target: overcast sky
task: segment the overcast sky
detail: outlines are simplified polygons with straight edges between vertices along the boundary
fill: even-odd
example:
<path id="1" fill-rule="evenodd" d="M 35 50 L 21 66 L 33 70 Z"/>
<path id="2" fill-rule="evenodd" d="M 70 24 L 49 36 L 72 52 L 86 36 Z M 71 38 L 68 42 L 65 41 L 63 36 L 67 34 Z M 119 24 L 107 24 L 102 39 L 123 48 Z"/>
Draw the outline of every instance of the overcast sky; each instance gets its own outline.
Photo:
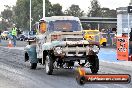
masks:
<path id="1" fill-rule="evenodd" d="M 72 5 L 70 4 L 75 4 L 80 6 L 80 8 L 86 12 L 89 6 L 90 6 L 90 1 L 92 0 L 49 0 L 52 4 L 59 3 L 61 6 L 62 4 L 63 10 L 63 11 L 69 7 Z M 129 5 L 130 0 L 98 0 L 102 8 L 103 7 L 107 7 L 113 9 L 115 9 L 119 7 L 125 7 Z M 17 0 L 0 0 L 0 12 L 4 10 L 4 5 L 9 5 L 10 6 L 15 5 L 15 4 Z"/>

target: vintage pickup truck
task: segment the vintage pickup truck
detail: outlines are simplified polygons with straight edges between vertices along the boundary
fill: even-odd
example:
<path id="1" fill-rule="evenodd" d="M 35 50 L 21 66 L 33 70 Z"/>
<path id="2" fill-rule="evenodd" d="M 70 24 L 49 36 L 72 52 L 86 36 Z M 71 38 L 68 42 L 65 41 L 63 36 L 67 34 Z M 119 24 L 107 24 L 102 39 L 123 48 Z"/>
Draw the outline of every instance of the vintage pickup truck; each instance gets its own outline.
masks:
<path id="1" fill-rule="evenodd" d="M 83 66 L 90 67 L 92 73 L 97 73 L 99 69 L 99 60 L 97 54 L 99 52 L 100 48 L 99 44 L 85 40 L 83 36 L 81 23 L 79 19 L 79 18 L 71 16 L 52 16 L 54 17 L 49 17 L 44 20 L 46 26 L 40 28 L 46 28 L 46 31 L 43 33 L 36 36 L 36 40 L 35 41 L 30 43 L 25 49 L 25 61 L 30 61 L 32 70 L 33 69 L 36 69 L 37 65 L 37 63 L 42 63 L 40 64 L 45 65 L 45 70 L 48 75 L 50 75 L 52 74 L 54 69 L 59 68 L 69 68 L 74 66 L 76 61 L 79 64 L 77 65 Z M 43 24 L 43 19 L 42 21 L 41 19 L 40 26 L 42 22 Z"/>

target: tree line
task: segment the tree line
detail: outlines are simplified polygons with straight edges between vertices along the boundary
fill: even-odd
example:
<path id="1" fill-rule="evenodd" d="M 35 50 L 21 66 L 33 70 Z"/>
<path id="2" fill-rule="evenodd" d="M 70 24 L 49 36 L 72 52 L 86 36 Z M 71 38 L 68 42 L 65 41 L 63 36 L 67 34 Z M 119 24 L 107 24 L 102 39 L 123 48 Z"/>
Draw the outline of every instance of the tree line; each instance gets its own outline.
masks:
<path id="1" fill-rule="evenodd" d="M 45 14 L 46 17 L 55 16 L 69 16 L 84 17 L 82 16 L 91 17 L 116 17 L 116 10 L 111 10 L 108 8 L 101 8 L 101 6 L 98 0 L 91 0 L 91 5 L 92 6 L 88 7 L 87 13 L 84 12 L 79 6 L 79 5 L 72 4 L 69 8 L 64 11 L 62 11 L 62 7 L 59 3 L 53 4 L 48 0 L 45 0 L 46 5 L 45 8 L 46 9 Z M 10 27 L 13 25 L 11 24 L 17 24 L 15 25 L 19 28 L 23 28 L 23 30 L 29 30 L 30 14 L 29 9 L 30 11 L 30 5 L 29 7 L 30 0 L 17 0 L 16 5 L 12 7 L 5 5 L 6 8 L 1 13 L 2 21 L 0 23 L 0 29 L 5 30 Z M 43 14 L 43 0 L 32 0 L 31 7 L 32 5 L 32 24 L 33 24 L 41 19 Z M 92 28 L 97 28 L 97 24 L 96 23 L 88 24 L 83 23 L 84 30 L 85 29 L 89 27 Z"/>

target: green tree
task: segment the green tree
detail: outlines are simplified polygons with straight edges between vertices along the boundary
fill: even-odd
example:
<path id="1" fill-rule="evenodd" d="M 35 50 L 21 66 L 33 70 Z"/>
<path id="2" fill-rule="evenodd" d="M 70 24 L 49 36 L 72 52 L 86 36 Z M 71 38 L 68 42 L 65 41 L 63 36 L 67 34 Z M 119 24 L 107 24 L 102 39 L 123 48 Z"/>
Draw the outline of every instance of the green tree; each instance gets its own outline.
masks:
<path id="1" fill-rule="evenodd" d="M 13 13 L 10 6 L 6 5 L 5 4 L 6 9 L 3 9 L 5 10 L 1 12 L 2 18 L 8 21 L 9 23 L 11 21 Z"/>
<path id="2" fill-rule="evenodd" d="M 101 7 L 98 1 L 99 0 L 92 0 L 91 3 L 91 7 L 89 7 L 90 12 L 89 10 L 88 15 L 90 17 L 100 17 L 102 15 L 101 11 Z"/>
<path id="3" fill-rule="evenodd" d="M 87 16 L 90 17 L 105 17 L 116 18 L 117 14 L 116 15 L 116 10 L 111 10 L 108 8 L 103 8 L 105 7 L 101 8 L 101 7 L 98 1 L 99 0 L 92 0 L 91 2 L 91 6 L 87 8 L 89 8 L 89 10 Z M 100 24 L 100 28 L 103 29 L 105 28 L 106 29 L 115 27 L 115 24 Z M 97 29 L 98 28 L 98 24 L 96 23 L 90 23 L 91 30 L 92 29 Z"/>
<path id="4" fill-rule="evenodd" d="M 2 21 L 0 23 L 0 30 L 7 30 L 7 28 L 8 28 L 12 25 L 8 24 L 10 23 L 5 20 L 3 18 Z"/>
<path id="5" fill-rule="evenodd" d="M 52 7 L 52 12 L 54 16 L 62 16 L 63 14 L 62 10 L 62 6 L 61 5 L 57 3 L 58 4 L 53 4 Z"/>
<path id="6" fill-rule="evenodd" d="M 52 9 L 52 5 L 50 1 L 48 0 L 45 1 L 46 5 L 45 3 L 46 6 L 45 7 L 46 12 L 45 10 L 45 16 L 48 17 L 52 16 L 53 14 Z"/>
<path id="7" fill-rule="evenodd" d="M 84 12 L 84 11 L 81 10 L 79 6 L 80 5 L 74 5 L 74 4 L 70 6 L 72 7 L 68 7 L 70 8 L 64 11 L 65 15 L 73 16 L 78 17 L 79 17 L 83 16 Z"/>
<path id="8" fill-rule="evenodd" d="M 0 23 L 1 26 L 0 27 L 1 30 L 7 30 L 7 28 L 11 27 L 12 23 L 12 15 L 13 17 L 12 7 L 11 7 L 7 5 L 5 5 L 5 7 L 4 11 L 1 12 L 1 17 L 2 21 Z"/>
<path id="9" fill-rule="evenodd" d="M 43 1 L 41 0 L 33 0 L 32 3 L 32 13 L 33 23 L 32 21 L 33 24 L 37 21 L 42 18 L 43 12 L 43 3 L 42 5 Z M 50 0 L 46 0 L 46 4 L 45 8 L 46 12 L 45 10 L 45 16 L 47 17 L 54 16 L 52 15 L 57 16 L 63 15 L 62 8 L 63 7 L 59 5 L 61 4 L 53 4 L 52 6 L 51 2 L 48 1 Z"/>
<path id="10" fill-rule="evenodd" d="M 108 17 L 115 18 L 117 17 L 116 10 L 111 10 L 108 8 L 103 8 L 105 7 L 101 8 L 101 11 L 102 15 L 100 16 L 104 17 Z"/>
<path id="11" fill-rule="evenodd" d="M 89 8 L 88 15 L 86 16 L 91 17 L 101 17 L 102 13 L 101 12 L 101 7 L 98 1 L 99 0 L 92 0 L 91 3 L 91 7 L 87 7 Z M 97 29 L 98 28 L 98 24 L 96 23 L 90 23 L 90 29 Z"/>
<path id="12" fill-rule="evenodd" d="M 116 10 L 111 10 L 108 8 L 103 8 L 105 7 L 101 8 L 101 13 L 102 13 L 101 17 L 115 18 L 117 17 Z M 116 24 L 100 24 L 100 29 L 107 29 L 116 28 Z"/>
<path id="13" fill-rule="evenodd" d="M 25 29 L 29 28 L 29 14 L 30 16 L 29 11 L 30 7 L 29 9 L 29 5 L 30 1 L 29 3 L 30 0 L 17 0 L 16 5 L 14 8 L 15 16 L 14 20 L 15 18 L 15 23 L 18 27 L 25 28 Z"/>
<path id="14" fill-rule="evenodd" d="M 43 8 L 42 10 L 43 6 L 43 1 L 41 0 L 32 0 L 32 24 L 34 24 L 37 20 L 38 22 L 40 18 L 41 20 L 43 13 Z"/>
<path id="15" fill-rule="evenodd" d="M 17 0 L 16 5 L 14 8 L 15 16 L 14 20 L 15 18 L 15 24 L 16 22 L 17 26 L 25 29 L 29 29 L 30 15 L 30 10 L 29 12 L 30 8 L 30 5 L 29 7 L 30 1 L 31 0 Z M 31 2 L 32 6 L 32 24 L 33 24 L 41 18 L 42 18 L 43 10 L 43 0 L 32 0 L 32 4 Z M 51 2 L 48 1 L 50 0 L 47 0 L 45 1 L 46 5 L 45 3 L 46 7 L 45 5 L 46 10 L 45 15 L 47 16 L 51 16 L 53 14 L 52 11 L 52 7 Z"/>

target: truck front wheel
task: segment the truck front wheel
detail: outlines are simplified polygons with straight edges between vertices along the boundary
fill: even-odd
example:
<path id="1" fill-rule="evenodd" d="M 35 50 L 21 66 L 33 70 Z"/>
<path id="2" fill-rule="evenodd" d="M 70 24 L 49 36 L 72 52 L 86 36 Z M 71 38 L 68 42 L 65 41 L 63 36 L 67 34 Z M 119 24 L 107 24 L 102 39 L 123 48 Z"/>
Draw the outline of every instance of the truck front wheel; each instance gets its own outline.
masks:
<path id="1" fill-rule="evenodd" d="M 49 55 L 46 56 L 45 65 L 46 74 L 51 75 L 52 75 L 53 71 L 53 60 L 51 56 L 52 55 L 47 54 Z"/>
<path id="2" fill-rule="evenodd" d="M 90 68 L 92 73 L 97 73 L 99 69 L 99 60 L 97 55 L 95 55 L 94 54 L 93 59 L 90 63 L 91 64 Z"/>

